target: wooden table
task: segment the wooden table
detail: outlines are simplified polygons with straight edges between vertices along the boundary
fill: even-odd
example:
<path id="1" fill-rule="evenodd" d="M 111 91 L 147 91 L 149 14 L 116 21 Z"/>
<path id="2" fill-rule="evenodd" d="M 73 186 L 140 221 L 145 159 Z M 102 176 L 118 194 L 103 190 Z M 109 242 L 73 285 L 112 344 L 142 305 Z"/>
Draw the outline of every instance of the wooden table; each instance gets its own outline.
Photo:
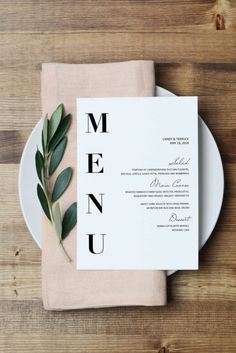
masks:
<path id="1" fill-rule="evenodd" d="M 236 1 L 186 0 L 132 0 L 72 1 L 0 0 L 0 205 L 0 353 L 17 352 L 26 353 L 115 352 L 210 353 L 236 353 L 236 134 Z M 187 271 L 179 272 L 168 279 L 168 305 L 164 307 L 132 307 L 64 312 L 45 312 L 42 306 L 41 295 L 40 250 L 32 239 L 22 217 L 18 201 L 17 183 L 19 162 L 23 147 L 30 132 L 40 117 L 40 68 L 42 62 L 89 63 L 128 60 L 131 59 L 153 59 L 156 63 L 156 82 L 179 95 L 199 95 L 200 113 L 212 131 L 218 143 L 224 163 L 226 187 L 223 210 L 213 235 L 200 254 L 200 268 L 199 272 Z"/>

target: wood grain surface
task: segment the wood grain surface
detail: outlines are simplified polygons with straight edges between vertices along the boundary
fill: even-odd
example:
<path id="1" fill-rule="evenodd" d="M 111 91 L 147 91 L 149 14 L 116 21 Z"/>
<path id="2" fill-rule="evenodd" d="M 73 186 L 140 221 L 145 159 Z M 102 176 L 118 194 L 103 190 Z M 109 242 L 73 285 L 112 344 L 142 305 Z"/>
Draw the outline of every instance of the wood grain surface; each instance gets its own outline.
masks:
<path id="1" fill-rule="evenodd" d="M 236 130 L 236 0 L 222 0 L 74 0 L 55 1 L 51 0 L 0 0 L 0 309 L 0 353 L 20 352 L 51 353 L 123 352 L 132 353 L 143 352 L 158 353 L 236 353 Z M 19 162 L 24 145 L 30 132 L 40 117 L 40 68 L 42 62 L 91 63 L 124 60 L 130 59 L 153 59 L 156 64 L 156 82 L 179 95 L 198 95 L 200 114 L 211 129 L 221 151 L 225 173 L 225 194 L 223 210 L 212 236 L 200 254 L 200 271 L 180 271 L 168 279 L 168 305 L 164 307 L 130 307 L 62 312 L 45 312 L 41 300 L 41 278 L 40 251 L 28 232 L 19 208 L 17 183 Z"/>

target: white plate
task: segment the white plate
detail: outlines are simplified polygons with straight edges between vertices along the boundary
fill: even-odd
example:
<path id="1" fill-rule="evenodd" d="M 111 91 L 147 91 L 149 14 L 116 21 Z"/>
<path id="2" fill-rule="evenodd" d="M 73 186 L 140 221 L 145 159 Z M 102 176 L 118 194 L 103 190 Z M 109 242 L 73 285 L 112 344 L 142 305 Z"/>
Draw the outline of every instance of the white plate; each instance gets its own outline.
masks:
<path id="1" fill-rule="evenodd" d="M 199 249 L 201 249 L 210 236 L 218 219 L 222 204 L 224 189 L 224 179 L 223 168 L 220 154 L 215 141 L 209 129 L 199 116 Z M 19 176 L 19 193 L 20 203 L 23 215 L 28 228 L 33 238 L 41 249 L 42 240 L 41 233 L 41 207 L 37 199 L 36 188 L 38 182 L 35 167 L 35 156 L 36 146 L 41 144 L 42 119 L 34 128 L 25 146 L 20 163 Z M 156 85 L 156 96 L 175 96 L 173 93 Z M 168 276 L 176 271 L 167 271 Z"/>

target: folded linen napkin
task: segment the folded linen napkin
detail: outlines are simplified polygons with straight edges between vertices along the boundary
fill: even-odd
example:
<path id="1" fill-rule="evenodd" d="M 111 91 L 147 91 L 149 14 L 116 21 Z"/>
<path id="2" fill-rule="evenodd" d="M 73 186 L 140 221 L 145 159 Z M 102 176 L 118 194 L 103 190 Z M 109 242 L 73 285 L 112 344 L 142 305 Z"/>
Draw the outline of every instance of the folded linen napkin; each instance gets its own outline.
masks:
<path id="1" fill-rule="evenodd" d="M 47 218 L 43 216 L 42 276 L 42 277 L 42 287 L 44 308 L 48 310 L 60 310 L 86 308 L 137 305 L 164 305 L 166 301 L 166 276 L 164 271 L 134 270 L 76 270 L 76 226 L 64 241 L 65 247 L 73 260 L 71 264 L 65 260 L 57 242 L 57 238 Z M 76 198 L 76 97 L 137 96 L 153 96 L 155 87 L 154 76 L 154 65 L 152 61 L 130 61 L 126 62 L 101 64 L 68 64 L 48 63 L 42 65 L 41 85 L 42 91 L 42 111 L 44 116 L 53 112 L 58 104 L 63 103 L 66 111 L 72 114 L 72 124 L 68 132 L 68 144 L 62 161 L 57 171 L 56 175 L 67 166 L 73 167 L 74 173 L 69 187 L 60 199 L 62 214 Z"/>

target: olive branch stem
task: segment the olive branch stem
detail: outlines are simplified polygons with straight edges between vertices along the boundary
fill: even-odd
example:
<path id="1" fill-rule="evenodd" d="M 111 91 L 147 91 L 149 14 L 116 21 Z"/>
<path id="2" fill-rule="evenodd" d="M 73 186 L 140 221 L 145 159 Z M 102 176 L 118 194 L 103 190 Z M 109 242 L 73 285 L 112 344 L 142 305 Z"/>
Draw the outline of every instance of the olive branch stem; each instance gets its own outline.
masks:
<path id="1" fill-rule="evenodd" d="M 51 154 L 47 152 L 47 150 L 46 149 L 45 158 L 45 176 L 44 187 L 45 195 L 47 199 L 49 209 L 50 217 L 52 221 L 52 225 L 53 225 L 55 232 L 56 230 L 56 226 L 54 222 L 53 208 L 52 206 L 49 188 L 48 186 L 49 176 L 48 165 L 51 155 Z M 70 263 L 72 260 L 65 248 L 61 239 L 58 237 L 60 247 L 65 257 Z"/>
<path id="2" fill-rule="evenodd" d="M 50 178 L 57 168 L 63 157 L 67 143 L 66 133 L 71 123 L 71 115 L 69 114 L 63 118 L 64 107 L 61 103 L 53 113 L 50 120 L 45 116 L 42 132 L 42 152 L 37 148 L 35 156 L 36 168 L 38 176 L 40 182 L 37 186 L 37 194 L 43 210 L 45 214 L 51 223 L 57 236 L 60 247 L 67 261 L 71 262 L 72 260 L 65 248 L 63 241 L 68 235 L 77 222 L 77 203 L 75 202 L 67 209 L 62 219 L 59 201 L 56 202 L 66 190 L 72 178 L 72 168 L 68 167 L 61 172 L 57 177 L 52 192 L 50 189 Z"/>

